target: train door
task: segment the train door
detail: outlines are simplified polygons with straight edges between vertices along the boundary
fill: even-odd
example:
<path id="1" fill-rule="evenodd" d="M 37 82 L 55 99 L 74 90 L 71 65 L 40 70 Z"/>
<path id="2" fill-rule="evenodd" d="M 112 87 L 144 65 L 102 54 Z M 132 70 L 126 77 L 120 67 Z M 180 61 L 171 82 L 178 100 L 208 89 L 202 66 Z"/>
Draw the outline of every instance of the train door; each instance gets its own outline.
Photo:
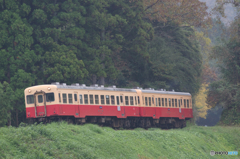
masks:
<path id="1" fill-rule="evenodd" d="M 182 118 L 184 118 L 184 110 L 182 109 L 183 107 L 183 98 L 181 97 L 178 102 L 179 112 L 179 116 L 180 120 Z"/>
<path id="2" fill-rule="evenodd" d="M 124 101 L 124 95 L 122 94 L 120 94 L 120 108 L 122 116 L 125 116 L 125 107 L 124 104 L 125 106 Z"/>
<path id="3" fill-rule="evenodd" d="M 75 116 L 79 116 L 80 112 L 79 111 L 79 101 L 78 96 L 79 98 L 78 93 L 79 92 L 74 92 L 74 99 L 73 103 L 75 108 Z"/>
<path id="4" fill-rule="evenodd" d="M 157 102 L 156 104 L 155 96 L 153 94 L 152 97 L 152 108 L 153 106 L 152 111 L 152 115 L 154 119 L 156 116 L 156 112 L 157 104 L 156 106 Z"/>
<path id="5" fill-rule="evenodd" d="M 46 99 L 45 92 L 41 91 L 40 92 L 36 92 L 34 93 L 34 97 L 35 101 L 34 99 L 35 109 L 35 116 L 38 117 L 45 117 L 47 115 L 46 108 Z"/>

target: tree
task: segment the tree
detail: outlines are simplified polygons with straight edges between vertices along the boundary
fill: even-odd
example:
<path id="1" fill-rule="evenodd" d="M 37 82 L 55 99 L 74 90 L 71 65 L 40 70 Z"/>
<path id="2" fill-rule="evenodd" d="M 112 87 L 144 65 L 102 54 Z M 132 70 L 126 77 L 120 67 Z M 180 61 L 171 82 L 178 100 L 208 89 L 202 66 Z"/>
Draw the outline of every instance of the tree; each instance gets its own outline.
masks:
<path id="1" fill-rule="evenodd" d="M 6 125 L 9 120 L 11 120 L 11 114 L 10 112 L 13 108 L 13 103 L 14 93 L 13 91 L 7 82 L 3 82 L 3 85 L 0 81 L 0 126 L 2 126 Z"/>
<path id="2" fill-rule="evenodd" d="M 144 4 L 146 12 L 147 18 L 151 19 L 151 20 L 160 22 L 164 22 L 164 25 L 156 26 L 159 27 L 163 27 L 168 26 L 174 23 L 178 24 L 180 26 L 189 26 L 187 25 L 194 26 L 207 26 L 211 21 L 210 15 L 207 11 L 207 7 L 205 2 L 201 2 L 198 0 L 170 0 L 172 1 L 166 0 L 144 0 Z"/>

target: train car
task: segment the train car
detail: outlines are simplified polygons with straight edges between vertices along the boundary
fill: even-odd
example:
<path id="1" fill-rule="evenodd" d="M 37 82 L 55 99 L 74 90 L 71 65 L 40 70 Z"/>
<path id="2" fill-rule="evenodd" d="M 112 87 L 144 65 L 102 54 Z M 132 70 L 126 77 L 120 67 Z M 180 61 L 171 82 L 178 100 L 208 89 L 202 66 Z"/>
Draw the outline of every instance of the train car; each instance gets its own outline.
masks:
<path id="1" fill-rule="evenodd" d="M 145 128 L 154 127 L 171 128 L 175 127 L 178 128 L 186 126 L 186 120 L 193 118 L 191 94 L 190 93 L 169 91 L 137 88 L 133 89 L 117 88 L 115 86 L 107 87 L 95 85 L 89 86 L 76 84 L 68 85 L 56 82 L 51 84 L 33 86 L 25 89 L 26 118 L 33 122 L 49 122 L 59 120 L 66 120 L 71 123 L 74 122 L 78 124 L 86 123 L 87 122 L 108 125 L 117 128 L 121 127 L 126 128 L 130 128 L 141 127 Z"/>

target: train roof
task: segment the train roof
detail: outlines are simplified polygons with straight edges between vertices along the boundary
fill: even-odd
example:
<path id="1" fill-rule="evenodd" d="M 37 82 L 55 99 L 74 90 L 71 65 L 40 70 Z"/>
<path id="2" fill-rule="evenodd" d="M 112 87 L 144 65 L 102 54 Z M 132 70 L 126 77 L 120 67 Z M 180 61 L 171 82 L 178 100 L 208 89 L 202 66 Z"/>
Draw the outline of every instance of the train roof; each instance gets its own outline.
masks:
<path id="1" fill-rule="evenodd" d="M 164 94 L 179 95 L 191 96 L 191 94 L 186 92 L 181 92 L 169 91 L 159 90 L 155 90 L 150 88 L 146 89 L 144 89 L 137 87 L 133 89 L 121 88 L 117 88 L 116 86 L 104 87 L 102 84 L 101 86 L 95 85 L 87 86 L 84 84 L 80 85 L 78 84 L 66 85 L 65 83 L 61 84 L 57 83 L 52 83 L 52 85 L 56 85 L 58 87 L 56 88 L 65 89 L 78 89 L 95 90 L 101 90 L 116 91 L 133 92 L 137 92 L 136 89 L 138 89 L 142 91 L 144 93 Z"/>

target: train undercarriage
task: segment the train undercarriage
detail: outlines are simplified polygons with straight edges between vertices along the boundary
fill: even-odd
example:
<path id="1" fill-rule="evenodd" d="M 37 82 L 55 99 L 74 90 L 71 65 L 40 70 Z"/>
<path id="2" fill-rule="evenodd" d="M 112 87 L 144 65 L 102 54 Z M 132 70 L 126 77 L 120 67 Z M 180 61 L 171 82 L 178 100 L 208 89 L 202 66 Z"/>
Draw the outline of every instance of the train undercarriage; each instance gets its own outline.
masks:
<path id="1" fill-rule="evenodd" d="M 133 117 L 123 118 L 110 117 L 92 116 L 88 116 L 84 118 L 77 118 L 69 116 L 65 116 L 59 117 L 44 117 L 28 119 L 30 124 L 32 124 L 36 122 L 39 123 L 44 123 L 58 122 L 65 121 L 69 123 L 70 124 L 76 124 L 81 125 L 86 123 L 90 123 L 97 124 L 101 126 L 107 126 L 112 127 L 116 129 L 122 128 L 126 129 L 141 128 L 145 128 L 145 129 L 149 128 L 156 127 L 164 129 L 178 128 L 182 128 L 186 127 L 186 120 L 188 120 L 188 119 L 168 118 L 164 118 L 156 119 L 144 117 L 140 118 Z"/>

